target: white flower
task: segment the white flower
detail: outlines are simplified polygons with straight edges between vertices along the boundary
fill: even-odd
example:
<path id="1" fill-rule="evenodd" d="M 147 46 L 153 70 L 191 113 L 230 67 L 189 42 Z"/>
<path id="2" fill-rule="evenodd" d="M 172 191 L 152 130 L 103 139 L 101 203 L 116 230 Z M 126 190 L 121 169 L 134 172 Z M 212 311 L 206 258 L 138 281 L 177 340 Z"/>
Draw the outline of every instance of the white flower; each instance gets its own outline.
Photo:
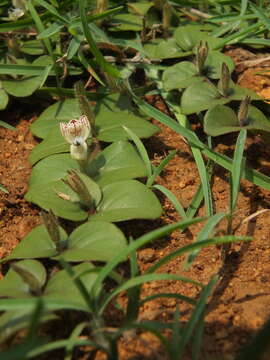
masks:
<path id="1" fill-rule="evenodd" d="M 70 153 L 72 158 L 79 161 L 87 159 L 87 145 L 86 141 L 91 131 L 91 127 L 87 117 L 84 115 L 77 119 L 73 119 L 66 123 L 60 123 L 60 129 L 63 136 L 70 145 Z"/>

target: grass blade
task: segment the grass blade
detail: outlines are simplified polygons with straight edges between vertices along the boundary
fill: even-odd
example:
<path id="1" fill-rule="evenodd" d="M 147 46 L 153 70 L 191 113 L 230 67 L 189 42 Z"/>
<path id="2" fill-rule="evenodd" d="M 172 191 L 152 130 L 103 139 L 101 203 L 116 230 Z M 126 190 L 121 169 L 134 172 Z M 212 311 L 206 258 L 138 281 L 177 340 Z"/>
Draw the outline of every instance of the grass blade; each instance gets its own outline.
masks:
<path id="1" fill-rule="evenodd" d="M 163 159 L 159 165 L 152 170 L 153 173 L 152 174 L 147 180 L 146 185 L 149 187 L 151 187 L 153 184 L 157 176 L 159 176 L 161 172 L 162 172 L 164 168 L 175 155 L 177 152 L 177 150 L 173 150 Z"/>
<path id="2" fill-rule="evenodd" d="M 216 226 L 225 216 L 225 214 L 223 213 L 218 213 L 220 214 L 216 214 L 210 218 L 199 233 L 197 237 L 196 242 L 200 242 L 201 241 L 206 240 L 210 237 Z M 199 252 L 199 248 L 190 253 L 188 256 L 184 266 L 185 270 L 187 270 L 196 257 Z"/>
<path id="3" fill-rule="evenodd" d="M 136 146 L 139 153 L 145 165 L 147 173 L 147 178 L 149 179 L 152 174 L 152 165 L 147 152 L 144 146 L 144 145 L 138 136 L 131 130 L 125 126 L 123 126 L 124 129 L 127 133 Z"/>
<path id="4" fill-rule="evenodd" d="M 231 188 L 230 207 L 230 211 L 232 214 L 235 209 L 237 202 L 238 195 L 240 186 L 240 182 L 242 175 L 244 163 L 243 153 L 244 151 L 245 143 L 247 134 L 247 130 L 243 129 L 242 129 L 239 134 L 237 140 L 234 155 L 231 173 Z"/>
<path id="5" fill-rule="evenodd" d="M 185 212 L 184 208 L 180 202 L 174 194 L 169 190 L 163 186 L 161 185 L 154 185 L 153 188 L 158 190 L 161 192 L 168 198 L 175 208 L 179 215 L 183 220 L 187 220 L 187 216 Z"/>
<path id="6" fill-rule="evenodd" d="M 139 285 L 143 284 L 147 282 L 156 281 L 166 280 L 181 281 L 194 284 L 194 285 L 199 286 L 203 286 L 201 283 L 185 277 L 173 274 L 161 273 L 157 273 L 159 274 L 148 274 L 132 278 L 127 281 L 109 294 L 105 299 L 103 303 L 100 307 L 99 312 L 100 316 L 102 313 L 113 298 L 119 293 Z"/>
<path id="7" fill-rule="evenodd" d="M 182 355 L 185 347 L 188 341 L 190 340 L 192 333 L 197 325 L 197 324 L 201 317 L 205 308 L 207 299 L 216 283 L 218 280 L 218 276 L 214 276 L 205 287 L 202 291 L 199 298 L 198 302 L 185 328 L 182 336 L 180 342 L 178 349 L 178 356 L 180 359 Z"/>
<path id="8" fill-rule="evenodd" d="M 135 97 L 134 96 L 134 100 L 142 111 L 149 116 L 154 118 L 170 128 L 183 136 L 191 143 L 198 148 L 202 149 L 202 153 L 219 165 L 232 172 L 232 159 L 224 155 L 218 153 L 214 151 L 201 142 L 194 133 L 179 124 L 167 115 L 156 109 L 152 106 Z M 266 189 L 266 190 L 270 190 L 270 177 L 267 176 L 255 170 L 251 169 L 247 167 L 244 167 L 242 176 L 246 179 L 257 185 Z"/>
<path id="9" fill-rule="evenodd" d="M 152 273 L 162 266 L 163 265 L 167 263 L 176 257 L 180 256 L 193 250 L 196 250 L 207 246 L 220 244 L 233 242 L 246 241 L 251 241 L 253 237 L 244 236 L 240 236 L 238 237 L 230 235 L 226 235 L 228 236 L 219 237 L 215 237 L 205 240 L 198 242 L 193 243 L 183 247 L 165 256 L 161 259 L 158 261 L 147 270 L 146 273 Z"/>
<path id="10" fill-rule="evenodd" d="M 186 211 L 187 218 L 189 219 L 193 218 L 198 210 L 203 199 L 203 192 L 202 185 L 200 184 L 195 194 L 192 199 L 190 204 L 187 210 Z"/>
<path id="11" fill-rule="evenodd" d="M 196 218 L 191 220 L 179 222 L 173 224 L 167 225 L 152 231 L 140 237 L 130 244 L 117 255 L 111 261 L 106 264 L 100 272 L 92 288 L 92 293 L 93 291 L 94 296 L 97 296 L 101 287 L 102 282 L 119 263 L 125 260 L 127 256 L 139 248 L 147 244 L 168 234 L 177 229 L 181 229 L 183 230 L 188 227 L 192 224 L 200 222 L 205 220 L 205 218 Z M 1 306 L 1 300 L 0 301 Z M 0 311 L 1 307 L 0 305 Z"/>
<path id="12" fill-rule="evenodd" d="M 120 77 L 120 72 L 113 66 L 107 62 L 98 48 L 93 38 L 88 26 L 85 8 L 85 0 L 79 0 L 80 17 L 81 19 L 84 34 L 92 52 L 96 59 L 96 60 L 101 68 L 106 72 L 112 76 L 118 78 Z"/>

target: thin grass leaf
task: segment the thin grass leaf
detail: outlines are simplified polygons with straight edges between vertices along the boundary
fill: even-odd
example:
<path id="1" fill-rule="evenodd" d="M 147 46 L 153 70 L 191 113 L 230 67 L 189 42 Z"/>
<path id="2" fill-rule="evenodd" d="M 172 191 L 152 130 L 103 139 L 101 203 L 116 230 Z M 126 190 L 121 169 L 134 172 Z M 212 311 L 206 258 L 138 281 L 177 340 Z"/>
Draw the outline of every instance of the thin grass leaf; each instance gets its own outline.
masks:
<path id="1" fill-rule="evenodd" d="M 213 214 L 213 209 L 212 194 L 210 185 L 209 176 L 204 160 L 202 156 L 201 150 L 199 149 L 191 143 L 190 144 L 191 150 L 193 154 L 197 167 L 200 176 L 203 192 L 206 210 L 206 216 L 212 216 Z M 176 113 L 176 117 L 180 125 L 185 127 L 186 129 L 190 130 L 190 127 L 186 116 L 181 114 Z"/>
<path id="2" fill-rule="evenodd" d="M 38 329 L 38 327 L 44 308 L 42 299 L 38 299 L 35 308 L 31 317 L 30 323 L 28 329 L 26 340 L 26 341 L 30 341 L 31 339 L 35 339 Z"/>
<path id="3" fill-rule="evenodd" d="M 265 15 L 265 14 L 261 9 L 250 2 L 249 1 L 249 6 L 253 12 L 260 20 L 266 27 L 269 31 L 270 27 L 270 22 L 269 17 Z"/>
<path id="4" fill-rule="evenodd" d="M 39 94 L 44 94 L 44 93 L 48 94 L 48 93 L 52 95 L 53 96 L 60 96 L 64 97 L 65 96 L 70 97 L 74 97 L 75 95 L 74 89 L 71 89 L 59 87 L 60 88 L 54 87 L 43 87 L 42 89 L 38 89 L 36 92 Z M 88 99 L 92 101 L 95 101 L 100 100 L 106 96 L 106 93 L 89 92 L 89 91 L 85 93 Z"/>
<path id="5" fill-rule="evenodd" d="M 102 305 L 100 305 L 99 310 L 99 314 L 101 315 L 106 308 L 107 306 L 114 297 L 118 294 L 135 286 L 137 286 L 143 284 L 147 282 L 155 281 L 168 280 L 181 281 L 185 282 L 190 283 L 197 286 L 203 286 L 203 284 L 191 279 L 181 276 L 173 274 L 161 273 L 157 273 L 159 274 L 148 274 L 136 277 L 133 278 L 128 280 L 123 284 L 110 293 L 105 299 Z"/>
<path id="6" fill-rule="evenodd" d="M 137 319 L 140 307 L 140 299 L 141 287 L 140 285 L 132 288 L 127 291 L 128 301 L 125 320 L 126 322 L 130 322 L 135 320 Z M 130 277 L 133 278 L 139 275 L 140 271 L 137 259 L 137 255 L 135 251 L 131 253 L 130 258 Z M 132 237 L 131 239 L 131 243 L 133 241 Z"/>
<path id="7" fill-rule="evenodd" d="M 184 208 L 181 203 L 173 193 L 162 185 L 154 185 L 153 188 L 158 190 L 164 194 L 170 201 L 173 205 L 175 209 L 183 220 L 187 220 L 187 216 L 185 211 Z"/>
<path id="8" fill-rule="evenodd" d="M 203 191 L 201 183 L 191 201 L 187 210 L 186 211 L 186 215 L 188 219 L 190 219 L 194 217 L 198 210 L 204 197 L 203 195 Z"/>
<path id="9" fill-rule="evenodd" d="M 28 352 L 27 356 L 27 360 L 29 358 L 33 358 L 35 357 L 54 350 L 64 348 L 69 344 L 69 340 L 63 339 L 64 340 L 59 340 L 52 342 L 39 346 L 32 350 Z M 107 350 L 100 345 L 90 340 L 79 339 L 75 339 L 73 343 L 73 348 L 81 346 L 89 346 L 105 351 Z"/>
<path id="10" fill-rule="evenodd" d="M 59 13 L 55 8 L 55 7 L 49 4 L 44 0 L 35 0 L 35 2 L 42 6 L 46 9 L 53 15 L 65 24 L 69 24 L 69 20 L 65 17 L 59 14 Z"/>
<path id="11" fill-rule="evenodd" d="M 236 43 L 243 39 L 244 38 L 250 35 L 261 27 L 261 23 L 259 22 L 255 24 L 253 24 L 242 30 L 226 37 L 216 46 L 212 49 L 215 50 L 222 49 L 223 47 L 227 45 Z"/>
<path id="12" fill-rule="evenodd" d="M 102 69 L 109 74 L 114 77 L 119 78 L 120 76 L 120 72 L 113 66 L 107 62 L 98 48 L 93 38 L 88 25 L 87 20 L 85 6 L 85 0 L 79 0 L 79 4 L 80 16 L 82 24 L 84 34 L 92 52 L 95 57 L 97 62 Z"/>
<path id="13" fill-rule="evenodd" d="M 36 37 L 36 39 L 42 40 L 46 38 L 48 38 L 54 35 L 55 34 L 60 32 L 65 25 L 61 23 L 54 23 L 49 27 L 47 28 Z"/>
<path id="14" fill-rule="evenodd" d="M 7 129 L 17 131 L 17 128 L 16 128 L 9 124 L 5 122 L 0 120 L 0 126 L 1 126 Z"/>
<path id="15" fill-rule="evenodd" d="M 105 87 L 105 85 L 104 83 L 94 69 L 91 63 L 93 63 L 94 62 L 89 59 L 87 59 L 84 55 L 83 51 L 78 50 L 78 57 L 81 63 L 89 73 L 91 75 L 103 86 Z"/>
<path id="16" fill-rule="evenodd" d="M 163 170 L 165 167 L 175 155 L 177 152 L 177 150 L 174 150 L 170 152 L 169 153 L 161 162 L 157 167 L 153 168 L 152 172 L 153 172 L 151 176 L 149 177 L 148 178 L 146 184 L 147 187 L 151 187 L 153 184 L 155 180 L 160 174 Z"/>
<path id="17" fill-rule="evenodd" d="M 208 219 L 208 220 L 202 229 L 197 236 L 196 241 L 196 242 L 200 242 L 201 241 L 206 240 L 210 237 L 218 223 L 225 217 L 225 213 L 220 213 L 214 215 Z M 199 252 L 199 248 L 190 253 L 188 256 L 184 266 L 185 270 L 187 270 L 196 257 Z"/>
<path id="18" fill-rule="evenodd" d="M 0 64 L 0 74 L 7 75 L 11 75 L 9 74 L 16 75 L 22 75 L 33 76 L 37 76 L 41 74 L 41 72 L 45 71 L 47 67 L 46 66 L 28 65 L 24 65 L 6 64 Z"/>
<path id="19" fill-rule="evenodd" d="M 244 164 L 244 160 L 243 155 L 245 144 L 247 134 L 247 130 L 246 129 L 242 129 L 239 133 L 236 144 L 233 161 L 231 175 L 231 185 L 230 210 L 232 214 L 234 212 L 237 203 L 238 195 L 239 194 L 240 182 L 242 175 Z"/>
<path id="20" fill-rule="evenodd" d="M 53 63 L 53 68 L 55 73 L 57 85 L 59 88 L 61 81 L 60 83 L 59 69 L 56 63 L 56 57 L 53 51 L 53 48 L 51 42 L 49 38 L 46 38 L 42 40 L 47 50 L 47 51 L 51 58 Z M 33 4 L 32 5 L 32 0 L 29 0 L 27 4 L 28 5 L 28 9 L 35 23 L 37 29 L 39 33 L 41 33 L 45 31 L 45 26 L 44 26 L 41 18 L 38 14 Z"/>
<path id="21" fill-rule="evenodd" d="M 199 358 L 201 354 L 202 343 L 203 339 L 204 329 L 205 322 L 204 324 L 204 313 L 202 313 L 200 318 L 199 319 L 195 329 L 192 343 L 192 360 L 199 360 Z"/>
<path id="22" fill-rule="evenodd" d="M 121 6 L 118 6 L 118 7 L 111 9 L 105 11 L 105 12 L 98 14 L 86 15 L 87 22 L 94 22 L 94 21 L 103 19 L 112 15 L 114 15 L 121 11 L 125 7 Z M 80 18 L 76 18 L 71 21 L 69 25 L 69 30 L 71 30 L 74 28 L 79 27 L 83 24 L 82 23 Z"/>
<path id="23" fill-rule="evenodd" d="M 179 320 L 180 316 L 179 306 L 177 304 L 174 314 L 172 328 L 172 337 L 170 345 L 170 357 L 172 360 L 176 360 L 179 359 L 178 354 L 178 349 L 181 336 L 181 328 L 182 328 L 181 324 Z"/>
<path id="24" fill-rule="evenodd" d="M 247 241 L 251 241 L 253 237 L 245 236 L 240 236 L 238 237 L 230 235 L 226 235 L 228 236 L 219 237 L 215 237 L 205 240 L 187 245 L 165 256 L 149 268 L 146 272 L 146 274 L 151 273 L 155 271 L 163 265 L 167 263 L 176 257 L 180 256 L 193 250 L 199 249 L 207 246 L 220 244 L 234 242 Z"/>
<path id="25" fill-rule="evenodd" d="M 41 82 L 39 86 L 39 88 L 43 88 L 42 87 L 46 81 L 50 73 L 53 68 L 53 64 L 51 64 L 47 66 L 46 67 L 44 71 L 42 75 L 41 73 L 41 78 L 42 78 Z"/>
<path id="26" fill-rule="evenodd" d="M 89 323 L 87 322 L 81 322 L 83 323 L 79 323 L 73 330 L 68 340 L 68 342 L 65 348 L 65 355 L 64 360 L 72 360 L 73 350 L 73 349 L 75 346 L 77 339 L 78 338 L 85 327 L 89 326 Z"/>
<path id="27" fill-rule="evenodd" d="M 200 141 L 194 133 L 187 129 L 186 129 L 171 118 L 165 114 L 148 104 L 137 98 L 133 96 L 134 100 L 142 111 L 150 117 L 154 118 L 170 128 L 183 136 L 191 143 L 198 148 L 202 149 L 202 153 L 219 165 L 230 171 L 232 170 L 232 159 L 224 155 L 218 153 L 208 147 Z M 270 177 L 267 176 L 255 170 L 251 169 L 247 167 L 244 167 L 242 176 L 246 179 L 257 185 L 266 189 L 266 190 L 270 190 Z"/>
<path id="28" fill-rule="evenodd" d="M 218 280 L 218 276 L 214 276 L 205 287 L 202 291 L 199 298 L 198 302 L 194 310 L 193 311 L 191 316 L 183 332 L 178 348 L 178 356 L 180 359 L 184 351 L 186 345 L 190 339 L 193 331 L 194 331 L 195 327 L 200 319 L 203 312 L 205 308 L 207 299 L 211 293 L 212 290 Z"/>
<path id="29" fill-rule="evenodd" d="M 197 301 L 193 299 L 180 294 L 172 293 L 158 293 L 160 294 L 156 294 L 148 296 L 144 298 L 140 301 L 140 306 L 141 306 L 147 302 L 150 301 L 161 298 L 172 298 L 186 302 L 192 305 L 195 305 Z"/>
<path id="30" fill-rule="evenodd" d="M 116 255 L 114 259 L 107 263 L 100 272 L 92 288 L 93 297 L 97 297 L 99 293 L 99 289 L 101 288 L 101 285 L 104 280 L 117 265 L 121 262 L 126 259 L 126 257 L 139 248 L 149 243 L 162 237 L 167 235 L 173 231 L 177 229 L 185 229 L 191 225 L 205 220 L 205 218 L 196 218 L 191 220 L 179 222 L 161 227 L 161 228 L 154 230 L 140 237 L 130 244 L 117 255 Z M 1 309 L 1 299 L 0 301 L 0 311 Z"/>
<path id="31" fill-rule="evenodd" d="M 147 173 L 147 177 L 149 180 L 149 178 L 152 174 L 152 165 L 147 152 L 144 146 L 144 145 L 138 136 L 130 129 L 125 126 L 123 126 L 124 129 L 127 133 L 136 146 L 139 153 L 145 165 Z"/>
<path id="32" fill-rule="evenodd" d="M 41 33 L 46 30 L 42 22 L 42 18 L 40 17 L 39 16 L 33 4 L 32 5 L 32 0 L 29 0 L 28 3 L 28 9 L 33 19 L 39 33 Z M 51 39 L 44 39 L 42 40 L 48 52 L 53 60 L 54 64 L 55 62 L 52 46 L 50 40 Z"/>

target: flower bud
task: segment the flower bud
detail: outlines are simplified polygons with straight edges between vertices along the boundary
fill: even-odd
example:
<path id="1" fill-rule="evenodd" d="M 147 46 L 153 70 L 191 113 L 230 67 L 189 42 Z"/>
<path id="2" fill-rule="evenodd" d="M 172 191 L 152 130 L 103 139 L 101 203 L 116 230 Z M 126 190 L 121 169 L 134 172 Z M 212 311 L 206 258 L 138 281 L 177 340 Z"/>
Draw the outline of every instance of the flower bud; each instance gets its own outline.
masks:
<path id="1" fill-rule="evenodd" d="M 250 96 L 246 96 L 242 101 L 240 104 L 240 106 L 238 112 L 238 119 L 240 126 L 243 126 L 248 125 L 248 112 L 251 99 Z"/>
<path id="2" fill-rule="evenodd" d="M 11 267 L 21 278 L 29 287 L 29 289 L 32 294 L 37 296 L 41 294 L 42 290 L 42 287 L 40 282 L 36 276 L 34 276 L 34 274 L 26 268 L 22 262 L 16 262 L 18 263 L 13 263 L 12 262 Z"/>
<path id="3" fill-rule="evenodd" d="M 86 207 L 90 209 L 92 207 L 93 201 L 87 187 L 79 175 L 75 170 L 70 170 L 69 172 L 68 170 L 68 175 L 67 179 L 62 179 L 62 181 L 66 184 L 78 195 L 80 200 Z"/>
<path id="4" fill-rule="evenodd" d="M 221 76 L 221 87 L 222 95 L 226 97 L 229 95 L 229 87 L 231 78 L 230 76 L 230 72 L 228 67 L 226 63 L 222 63 Z"/>
<path id="5" fill-rule="evenodd" d="M 208 55 L 209 50 L 208 43 L 206 42 L 200 41 L 199 45 L 197 46 L 196 59 L 196 63 L 197 69 L 199 74 L 202 74 L 204 65 Z"/>
<path id="6" fill-rule="evenodd" d="M 55 244 L 57 248 L 58 248 L 60 240 L 60 235 L 58 223 L 57 218 L 50 209 L 49 212 L 42 211 L 41 213 L 44 224 L 48 232 L 51 239 Z"/>

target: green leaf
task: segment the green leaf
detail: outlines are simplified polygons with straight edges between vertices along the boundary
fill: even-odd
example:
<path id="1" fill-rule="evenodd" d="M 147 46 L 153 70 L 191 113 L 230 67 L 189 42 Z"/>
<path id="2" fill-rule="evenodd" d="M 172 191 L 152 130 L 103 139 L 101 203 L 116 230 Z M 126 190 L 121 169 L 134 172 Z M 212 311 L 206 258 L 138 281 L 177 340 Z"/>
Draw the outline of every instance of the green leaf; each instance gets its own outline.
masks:
<path id="1" fill-rule="evenodd" d="M 50 237 L 45 225 L 40 225 L 31 230 L 29 234 L 25 236 L 8 257 L 3 260 L 6 261 L 13 259 L 19 259 L 40 258 L 56 256 L 57 252 L 55 244 Z M 60 227 L 60 241 L 64 241 L 67 239 L 67 235 L 64 229 Z M 38 241 L 38 246 L 36 245 Z"/>
<path id="2" fill-rule="evenodd" d="M 98 140 L 111 142 L 109 141 L 127 140 L 128 136 L 123 127 L 124 126 L 132 130 L 139 138 L 147 138 L 151 136 L 159 130 L 158 127 L 153 125 L 145 119 L 145 117 L 134 111 L 134 108 L 130 100 L 126 95 L 118 94 L 114 94 L 107 97 L 95 108 L 96 116 L 95 124 L 98 132 Z"/>
<path id="3" fill-rule="evenodd" d="M 129 179 L 139 177 L 146 177 L 146 169 L 144 164 L 141 158 L 135 148 L 129 143 L 125 141 L 118 141 L 106 147 L 87 167 L 87 172 L 99 185 L 103 186 L 116 181 Z"/>
<path id="4" fill-rule="evenodd" d="M 67 171 L 72 169 L 79 170 L 79 166 L 78 162 L 72 159 L 69 154 L 59 154 L 57 155 L 50 156 L 42 160 L 36 164 L 32 171 L 31 176 L 29 181 L 29 185 L 30 191 L 34 187 L 41 188 L 47 184 L 61 179 L 67 175 Z"/>
<path id="5" fill-rule="evenodd" d="M 200 82 L 189 86 L 183 93 L 181 100 L 181 109 L 183 113 L 187 115 L 189 114 L 196 113 L 201 111 L 206 110 L 211 107 L 218 104 L 224 104 L 230 101 L 229 98 L 222 97 L 217 88 L 213 84 L 206 82 Z"/>
<path id="6" fill-rule="evenodd" d="M 208 35 L 206 31 L 201 31 L 197 25 L 185 25 L 187 26 L 182 26 L 177 28 L 177 29 L 174 33 L 174 38 L 176 39 L 177 43 L 184 51 L 188 51 L 193 50 L 195 46 L 199 44 L 200 41 L 207 41 L 208 44 L 210 49 L 215 48 L 218 46 L 221 40 L 212 36 Z"/>
<path id="7" fill-rule="evenodd" d="M 141 31 L 142 29 L 142 16 L 137 16 L 139 15 L 126 13 L 124 14 L 118 14 L 114 16 L 113 17 L 110 22 L 110 31 Z"/>
<path id="8" fill-rule="evenodd" d="M 97 209 L 97 213 L 93 215 L 90 215 L 90 220 L 117 221 L 121 221 L 133 219 L 153 219 L 158 217 L 162 214 L 162 209 L 160 204 L 154 193 L 143 184 L 135 180 L 127 180 L 106 185 L 103 189 L 103 198 Z"/>
<path id="9" fill-rule="evenodd" d="M 69 186 L 60 181 L 54 181 L 56 182 L 51 182 L 41 187 L 35 186 L 30 189 L 25 196 L 26 200 L 32 202 L 36 204 L 42 208 L 48 211 L 51 209 L 55 214 L 57 216 L 67 219 L 75 221 L 81 221 L 85 220 L 87 216 L 87 212 L 82 208 L 77 195 L 71 190 Z M 59 193 L 66 198 L 70 198 L 70 201 L 59 197 L 56 193 Z"/>
<path id="10" fill-rule="evenodd" d="M 51 129 L 51 130 L 47 137 L 40 143 L 34 147 L 29 157 L 31 164 L 35 164 L 36 163 L 40 160 L 45 158 L 51 155 L 56 154 L 62 153 L 69 152 L 70 146 L 62 135 L 60 131 L 60 127 L 58 125 Z"/>
<path id="11" fill-rule="evenodd" d="M 156 132 L 158 131 L 158 127 L 153 125 L 142 116 L 134 111 L 134 109 L 129 99 L 123 95 L 115 94 L 105 98 L 103 101 L 98 103 L 95 109 L 96 117 L 95 123 L 97 128 L 98 136 L 98 140 L 112 142 L 129 138 L 123 128 L 125 126 L 131 129 L 137 136 L 145 138 L 152 136 Z M 50 136 L 56 137 L 60 134 L 59 129 L 57 130 L 59 122 L 66 122 L 81 115 L 77 100 L 75 99 L 68 99 L 56 103 L 48 107 L 40 116 L 31 127 L 32 132 L 38 137 L 45 138 L 50 134 Z M 58 145 L 60 139 L 51 140 L 50 145 L 56 142 L 55 146 L 62 152 L 60 144 Z"/>
<path id="12" fill-rule="evenodd" d="M 167 91 L 175 89 L 185 88 L 199 82 L 203 81 L 204 77 L 198 75 L 198 71 L 196 67 L 192 62 L 187 61 L 183 61 L 171 66 L 164 71 L 163 76 L 163 80 L 164 86 Z M 223 54 L 218 51 L 211 51 L 208 56 L 205 63 L 204 68 L 204 76 L 215 79 L 219 79 L 221 74 L 221 69 L 222 63 L 226 63 L 231 73 L 234 68 L 234 64 L 233 60 L 229 57 Z"/>
<path id="13" fill-rule="evenodd" d="M 0 297 L 14 297 L 12 298 L 21 297 L 27 297 L 32 296 L 29 284 L 23 280 L 23 278 L 15 271 L 11 268 L 0 282 Z M 18 267 L 20 267 L 29 273 L 36 281 L 40 288 L 44 285 L 46 278 L 46 271 L 43 265 L 39 262 L 35 260 L 23 260 L 16 263 Z"/>
<path id="14" fill-rule="evenodd" d="M 64 26 L 64 25 L 65 24 L 56 22 L 52 24 L 37 36 L 37 39 L 41 39 L 41 40 L 52 36 L 53 35 L 59 33 Z"/>
<path id="15" fill-rule="evenodd" d="M 83 297 L 71 278 L 70 277 L 65 270 L 61 270 L 54 275 L 48 282 L 43 295 L 45 306 L 47 298 L 54 301 L 54 302 L 59 301 L 58 302 L 62 301 L 69 302 L 75 305 L 82 307 L 82 306 L 87 308 Z M 83 263 L 73 267 L 73 271 L 74 271 L 77 277 L 78 275 L 89 293 L 95 281 L 97 276 L 97 272 L 94 266 L 90 263 Z"/>
<path id="16" fill-rule="evenodd" d="M 203 82 L 203 77 L 198 75 L 198 72 L 195 65 L 191 62 L 187 61 L 182 61 L 166 69 L 163 74 L 162 78 L 165 90 L 170 91 L 168 90 L 176 89 L 185 88 L 197 82 Z"/>
<path id="17" fill-rule="evenodd" d="M 129 3 L 127 4 L 130 12 L 135 12 L 133 13 L 138 14 L 144 16 L 145 16 L 149 10 L 154 4 L 152 1 L 142 1 L 138 3 Z"/>
<path id="18" fill-rule="evenodd" d="M 29 96 L 37 89 L 38 89 L 42 81 L 42 77 L 40 76 L 34 76 L 20 80 L 2 80 L 2 85 L 4 90 L 9 94 L 13 96 L 20 97 L 24 97 Z"/>
<path id="19" fill-rule="evenodd" d="M 39 55 L 44 54 L 44 47 L 41 41 L 37 40 L 31 40 L 27 41 L 24 41 L 20 49 L 23 53 L 31 55 Z"/>
<path id="20" fill-rule="evenodd" d="M 230 74 L 234 69 L 234 64 L 233 59 L 229 57 L 218 51 L 214 50 L 210 51 L 205 62 L 204 69 L 205 67 L 205 72 L 206 76 L 212 79 L 219 79 L 221 75 L 222 62 L 223 63 L 225 63 L 228 67 Z"/>
<path id="21" fill-rule="evenodd" d="M 9 97 L 5 90 L 0 88 L 0 110 L 4 110 L 6 107 L 9 101 Z M 2 123 L 1 121 L 0 126 L 1 125 L 4 126 L 1 123 Z"/>
<path id="22" fill-rule="evenodd" d="M 210 109 L 209 109 L 205 115 L 204 122 L 204 131 L 208 134 L 212 136 L 217 136 L 232 132 L 239 131 L 244 128 L 248 130 L 259 130 L 263 131 L 270 132 L 270 122 L 260 110 L 253 106 L 249 106 L 249 111 L 247 121 L 247 125 L 241 128 L 237 117 L 233 110 L 227 106 L 217 105 Z"/>
<path id="23" fill-rule="evenodd" d="M 80 116 L 81 114 L 78 103 L 76 99 L 64 99 L 66 100 L 59 101 L 50 106 L 45 110 L 41 114 L 37 120 L 31 125 L 31 130 L 35 136 L 42 138 L 42 139 L 47 137 L 52 129 L 60 122 L 66 122 L 72 119 Z"/>
<path id="24" fill-rule="evenodd" d="M 165 59 L 182 57 L 187 55 L 186 53 L 181 50 L 176 41 L 174 38 L 170 38 L 165 40 L 163 39 L 155 39 L 148 42 L 144 45 L 144 49 L 148 57 L 152 59 Z"/>
<path id="25" fill-rule="evenodd" d="M 91 221 L 84 224 L 75 229 L 69 237 L 66 244 L 67 248 L 61 255 L 66 261 L 84 261 L 88 260 L 103 261 L 110 261 L 118 251 L 122 250 L 126 245 L 126 240 L 124 234 L 113 224 L 101 221 Z"/>
<path id="26" fill-rule="evenodd" d="M 29 262 L 31 261 L 31 268 L 29 267 L 29 263 L 25 264 L 24 261 L 20 261 L 15 263 L 12 263 L 12 270 L 14 270 L 29 287 L 29 290 L 31 294 L 35 295 L 39 295 L 46 281 L 46 275 L 47 277 L 46 271 L 42 264 L 36 260 L 29 260 Z"/>
<path id="27" fill-rule="evenodd" d="M 87 217 L 87 213 L 80 201 L 79 197 L 70 187 L 60 180 L 56 180 L 52 181 L 52 178 L 59 178 L 60 174 L 62 174 L 65 167 L 62 167 L 61 171 L 55 172 L 53 176 L 52 175 L 49 182 L 43 183 L 39 183 L 40 176 L 35 174 L 31 178 L 30 183 L 31 185 L 29 190 L 25 196 L 26 199 L 38 205 L 47 211 L 51 209 L 56 216 L 75 221 L 82 221 Z M 80 173 L 80 176 L 86 184 L 91 196 L 97 205 L 100 200 L 101 193 L 98 185 L 86 175 Z"/>

